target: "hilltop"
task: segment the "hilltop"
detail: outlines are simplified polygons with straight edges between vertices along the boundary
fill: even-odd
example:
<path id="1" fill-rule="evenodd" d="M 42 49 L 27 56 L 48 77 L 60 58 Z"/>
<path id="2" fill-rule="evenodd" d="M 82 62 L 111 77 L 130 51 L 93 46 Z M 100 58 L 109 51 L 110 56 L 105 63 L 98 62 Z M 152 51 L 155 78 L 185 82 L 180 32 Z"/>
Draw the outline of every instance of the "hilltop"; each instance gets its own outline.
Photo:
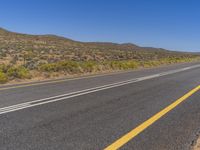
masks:
<path id="1" fill-rule="evenodd" d="M 69 75 L 70 74 L 78 74 L 95 72 L 99 72 L 107 70 L 117 70 L 132 69 L 138 66 L 144 66 L 151 62 L 151 66 L 153 60 L 155 64 L 166 63 L 172 63 L 186 61 L 193 59 L 195 59 L 200 56 L 194 53 L 178 52 L 171 51 L 159 48 L 147 47 L 141 47 L 137 45 L 130 43 L 119 44 L 115 43 L 103 42 L 84 42 L 76 41 L 66 38 L 54 35 L 34 35 L 22 34 L 8 31 L 4 29 L 0 28 L 0 56 L 1 72 L 0 76 L 5 76 L 6 80 L 12 80 L 18 78 L 31 78 L 33 75 L 29 72 L 41 72 L 45 74 L 45 76 L 49 77 L 56 72 L 56 76 L 59 76 L 59 74 Z M 22 76 L 18 74 L 21 71 Z M 21 69 L 20 71 L 17 68 Z"/>
<path id="2" fill-rule="evenodd" d="M 22 34 L 11 32 L 0 28 L 0 44 L 1 62 L 5 60 L 12 59 L 18 59 L 13 61 L 20 61 L 24 57 L 21 55 L 29 53 L 34 59 L 34 55 L 38 64 L 41 58 L 45 63 L 61 61 L 62 60 L 88 61 L 92 60 L 93 61 L 116 60 L 139 59 L 145 59 L 143 60 L 152 59 L 156 59 L 169 56 L 178 56 L 176 55 L 182 56 L 189 55 L 184 53 L 178 52 L 171 52 L 163 49 L 142 47 L 130 43 L 120 44 L 112 43 L 90 42 L 80 42 L 65 38 L 53 35 L 34 35 Z"/>

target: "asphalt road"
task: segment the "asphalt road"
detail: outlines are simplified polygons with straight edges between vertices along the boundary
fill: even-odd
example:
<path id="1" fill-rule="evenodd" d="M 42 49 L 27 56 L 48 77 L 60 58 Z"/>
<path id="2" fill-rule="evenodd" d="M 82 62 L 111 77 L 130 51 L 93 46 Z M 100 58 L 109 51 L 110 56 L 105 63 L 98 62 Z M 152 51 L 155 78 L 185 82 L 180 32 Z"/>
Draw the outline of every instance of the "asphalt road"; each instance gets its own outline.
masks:
<path id="1" fill-rule="evenodd" d="M 200 91 L 197 90 L 188 97 L 184 95 L 200 85 L 200 63 L 188 63 L 156 68 L 112 74 L 74 79 L 64 79 L 60 80 L 27 84 L 0 87 L 0 150 L 74 150 L 97 150 L 107 148 L 121 138 L 124 142 L 119 149 L 142 150 L 188 150 L 197 138 L 200 128 Z M 182 102 L 155 120 L 153 117 L 164 109 L 180 99 Z M 129 138 L 122 138 L 132 131 L 135 133 L 135 129 L 142 124 L 142 129 L 136 136 Z M 144 124 L 148 119 L 154 120 L 152 123 Z"/>

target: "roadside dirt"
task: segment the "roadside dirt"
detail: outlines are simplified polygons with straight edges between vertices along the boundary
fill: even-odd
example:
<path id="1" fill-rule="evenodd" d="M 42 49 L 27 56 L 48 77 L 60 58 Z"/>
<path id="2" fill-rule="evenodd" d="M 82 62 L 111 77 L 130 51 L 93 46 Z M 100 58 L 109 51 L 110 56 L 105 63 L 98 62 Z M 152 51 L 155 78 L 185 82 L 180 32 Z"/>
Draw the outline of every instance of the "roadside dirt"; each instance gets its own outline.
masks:
<path id="1" fill-rule="evenodd" d="M 197 141 L 196 145 L 194 146 L 193 150 L 200 150 L 200 137 Z"/>

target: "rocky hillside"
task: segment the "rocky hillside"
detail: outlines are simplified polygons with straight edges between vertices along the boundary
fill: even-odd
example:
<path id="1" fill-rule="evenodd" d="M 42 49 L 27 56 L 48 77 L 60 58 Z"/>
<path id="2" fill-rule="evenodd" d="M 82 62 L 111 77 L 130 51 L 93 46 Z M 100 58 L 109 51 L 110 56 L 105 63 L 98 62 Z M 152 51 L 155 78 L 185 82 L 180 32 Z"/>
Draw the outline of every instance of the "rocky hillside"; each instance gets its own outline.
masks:
<path id="1" fill-rule="evenodd" d="M 149 48 L 140 47 L 136 45 L 128 43 L 126 44 L 104 43 L 100 43 L 96 42 L 87 43 L 79 42 L 64 38 L 52 35 L 33 35 L 21 34 L 10 32 L 0 28 L 0 63 L 13 64 L 24 64 L 31 68 L 37 67 L 39 64 L 56 62 L 65 60 L 84 61 L 94 61 L 117 60 L 124 60 L 131 59 L 142 60 L 159 59 L 169 57 L 179 57 L 192 56 L 193 54 L 180 53 L 167 51 L 163 49 Z"/>
<path id="2" fill-rule="evenodd" d="M 16 72 L 16 68 L 23 68 L 21 74 L 32 71 L 43 72 L 63 72 L 69 74 L 98 71 L 100 72 L 103 70 L 111 69 L 112 70 L 131 69 L 135 67 L 135 62 L 140 63 L 139 65 L 145 66 L 143 65 L 149 61 L 166 62 L 175 62 L 184 61 L 190 59 L 194 59 L 200 56 L 198 54 L 178 52 L 174 52 L 162 49 L 153 48 L 149 47 L 141 47 L 130 43 L 120 44 L 113 43 L 87 42 L 80 42 L 65 38 L 53 35 L 35 35 L 21 34 L 8 31 L 4 29 L 0 28 L 0 73 L 4 74 L 10 80 L 17 78 L 19 78 Z M 123 66 L 120 62 L 127 63 L 127 61 L 129 62 Z M 130 64 L 130 60 L 134 65 Z M 131 66 L 127 67 L 128 64 Z M 28 76 L 30 79 L 31 75 Z M 90 68 L 88 71 L 88 66 Z M 93 70 L 93 68 L 97 68 Z M 92 66 L 96 65 L 95 67 Z"/>

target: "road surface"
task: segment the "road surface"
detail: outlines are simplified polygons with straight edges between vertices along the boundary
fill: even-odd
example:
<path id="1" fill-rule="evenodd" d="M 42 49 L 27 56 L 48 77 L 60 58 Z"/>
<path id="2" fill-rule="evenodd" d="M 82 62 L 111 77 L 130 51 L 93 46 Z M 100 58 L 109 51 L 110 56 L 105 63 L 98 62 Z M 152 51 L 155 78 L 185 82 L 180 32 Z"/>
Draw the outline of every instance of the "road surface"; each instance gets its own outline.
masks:
<path id="1" fill-rule="evenodd" d="M 108 74 L 96 76 L 73 79 L 66 79 L 17 85 L 1 86 L 0 89 L 0 150 L 6 150 L 82 150 L 116 149 L 145 150 L 187 150 L 191 148 L 198 136 L 200 129 L 200 63 L 188 63 L 156 68 L 112 74 Z"/>

